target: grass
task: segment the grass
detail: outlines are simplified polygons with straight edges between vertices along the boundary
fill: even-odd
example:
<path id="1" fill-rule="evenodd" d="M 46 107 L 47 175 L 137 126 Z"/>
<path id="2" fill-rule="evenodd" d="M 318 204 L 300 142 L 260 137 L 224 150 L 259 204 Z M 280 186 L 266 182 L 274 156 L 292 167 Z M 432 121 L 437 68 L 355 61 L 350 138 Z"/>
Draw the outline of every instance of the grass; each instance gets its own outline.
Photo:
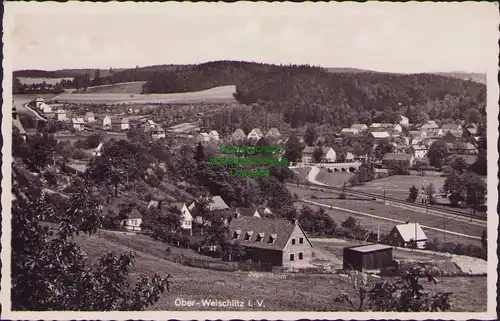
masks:
<path id="1" fill-rule="evenodd" d="M 254 307 L 245 307 L 244 310 L 287 311 L 319 311 L 325 309 L 329 311 L 351 311 L 349 305 L 333 301 L 335 297 L 344 290 L 353 295 L 348 279 L 338 275 L 286 274 L 284 278 L 256 278 L 245 272 L 227 272 L 199 269 L 188 267 L 174 263 L 143 253 L 138 253 L 136 263 L 132 271 L 132 277 L 143 275 L 151 276 L 155 273 L 162 275 L 171 274 L 174 279 L 170 292 L 165 294 L 161 298 L 150 310 L 190 310 L 194 308 L 183 308 L 175 305 L 175 299 L 193 300 L 212 299 L 224 300 L 229 299 L 236 299 L 245 301 L 252 300 Z M 439 283 L 435 285 L 425 282 L 423 287 L 439 291 L 449 291 L 454 292 L 452 298 L 454 305 L 453 311 L 486 311 L 486 277 L 464 277 L 462 278 L 439 278 Z M 120 253 L 129 252 L 128 248 L 97 236 L 90 237 L 78 237 L 78 242 L 92 261 L 109 251 Z M 215 310 L 215 308 L 197 306 L 195 310 Z M 263 300 L 263 306 L 259 308 L 256 304 L 256 300 Z M 370 276 L 369 281 L 373 283 L 378 280 Z M 227 310 L 237 310 L 240 308 L 227 308 Z"/>
<path id="2" fill-rule="evenodd" d="M 165 274 L 170 273 L 174 278 L 174 283 L 170 293 L 165 294 L 151 309 L 158 310 L 188 310 L 175 306 L 174 300 L 178 298 L 186 300 L 216 299 L 221 300 L 227 299 L 252 300 L 264 300 L 264 306 L 260 310 L 275 311 L 280 310 L 320 310 L 325 308 L 330 311 L 349 311 L 350 307 L 344 304 L 333 302 L 334 294 L 344 290 L 352 293 L 350 286 L 346 278 L 336 275 L 313 275 L 287 274 L 284 279 L 271 279 L 250 277 L 249 273 L 235 272 L 217 272 L 187 267 L 156 258 L 146 254 L 139 254 L 132 276 L 143 275 L 151 275 L 155 273 Z M 460 311 L 481 311 L 486 309 L 486 300 L 484 295 L 486 286 L 486 278 L 465 278 L 456 278 L 441 278 L 438 285 L 425 284 L 431 289 L 438 291 L 451 291 L 455 293 L 453 299 L 454 305 Z M 125 252 L 126 248 L 96 237 L 82 239 L 81 243 L 91 258 L 96 259 L 102 252 L 109 251 Z M 259 310 L 254 303 L 254 307 L 246 310 Z M 206 310 L 211 309 L 201 307 L 199 309 Z M 331 291 L 334 286 L 336 291 Z"/>
<path id="3" fill-rule="evenodd" d="M 338 207 L 401 221 L 407 221 L 418 222 L 422 225 L 449 230 L 454 232 L 481 237 L 483 229 L 487 226 L 478 226 L 467 221 L 449 220 L 451 219 L 405 209 L 388 205 L 375 201 L 347 200 L 335 199 L 337 195 L 329 192 L 313 191 L 288 185 L 288 188 L 291 193 L 296 193 L 300 197 L 324 204 Z M 356 217 L 362 226 L 371 231 L 375 231 L 380 228 L 381 233 L 387 233 L 398 223 L 365 216 L 334 209 L 325 209 L 328 214 L 333 218 L 335 222 L 339 223 L 345 220 L 350 216 Z M 480 246 L 480 240 L 473 239 L 450 234 L 445 235 L 441 232 L 423 228 L 429 239 L 437 238 L 441 242 L 451 242 L 469 244 Z M 300 203 L 315 209 L 320 208 L 312 204 Z M 313 195 L 322 199 L 314 199 L 310 197 Z M 326 197 L 333 197 L 329 199 Z"/>
<path id="4" fill-rule="evenodd" d="M 324 183 L 330 186 L 338 187 L 342 187 L 345 181 L 346 184 L 351 175 L 353 175 L 352 173 L 346 172 L 329 173 L 326 169 L 322 168 L 321 168 L 316 178 L 317 181 Z"/>
<path id="5" fill-rule="evenodd" d="M 142 90 L 142 86 L 147 82 L 145 81 L 137 81 L 131 82 L 120 83 L 109 85 L 98 86 L 92 87 L 88 87 L 85 92 L 81 89 L 74 93 L 84 93 L 88 94 L 92 93 L 109 94 L 141 94 Z"/>
<path id="6" fill-rule="evenodd" d="M 233 96 L 235 90 L 235 86 L 221 86 L 207 90 L 195 92 L 163 94 L 150 94 L 144 95 L 133 93 L 107 93 L 63 94 L 57 97 L 58 102 L 89 103 L 96 103 L 111 104 L 118 103 L 129 104 L 133 103 L 148 104 L 163 103 L 161 104 L 216 103 L 224 103 L 228 102 L 232 103 L 236 102 Z"/>

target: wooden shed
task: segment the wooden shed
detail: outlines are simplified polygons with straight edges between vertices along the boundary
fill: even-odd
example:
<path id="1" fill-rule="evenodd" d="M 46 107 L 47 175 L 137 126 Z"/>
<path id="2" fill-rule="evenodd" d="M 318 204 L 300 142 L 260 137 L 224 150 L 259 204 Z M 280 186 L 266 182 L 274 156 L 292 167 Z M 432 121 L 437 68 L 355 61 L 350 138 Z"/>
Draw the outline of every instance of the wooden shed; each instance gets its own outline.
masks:
<path id="1" fill-rule="evenodd" d="M 347 247 L 343 249 L 343 269 L 352 269 L 360 271 L 381 269 L 392 265 L 393 256 L 392 247 L 390 246 L 379 244 L 370 244 L 366 245 Z"/>

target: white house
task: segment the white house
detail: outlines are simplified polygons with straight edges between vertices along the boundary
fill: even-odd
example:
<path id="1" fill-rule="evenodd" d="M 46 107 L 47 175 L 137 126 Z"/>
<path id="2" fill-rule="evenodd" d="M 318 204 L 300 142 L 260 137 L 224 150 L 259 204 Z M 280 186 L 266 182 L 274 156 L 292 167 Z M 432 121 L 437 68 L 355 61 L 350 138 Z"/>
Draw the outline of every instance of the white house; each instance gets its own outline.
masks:
<path id="1" fill-rule="evenodd" d="M 95 116 L 93 112 L 88 112 L 86 113 L 84 118 L 86 122 L 94 122 L 95 120 Z"/>
<path id="2" fill-rule="evenodd" d="M 281 135 L 278 129 L 273 127 L 273 128 L 270 129 L 265 136 L 265 137 L 274 138 L 280 138 L 281 136 Z"/>
<path id="3" fill-rule="evenodd" d="M 334 149 L 330 147 L 324 146 L 322 148 L 323 153 L 322 162 L 335 162 L 336 160 L 336 153 Z M 314 146 L 307 146 L 303 149 L 302 158 L 302 162 L 307 163 L 311 163 L 313 162 L 313 158 L 314 150 L 318 147 Z"/>
<path id="4" fill-rule="evenodd" d="M 234 218 L 239 218 L 244 216 L 247 217 L 251 217 L 262 218 L 261 214 L 259 212 L 256 208 L 236 208 Z"/>
<path id="5" fill-rule="evenodd" d="M 253 139 L 257 140 L 264 136 L 263 135 L 262 131 L 258 128 L 254 128 L 248 135 L 247 138 L 249 139 Z"/>
<path id="6" fill-rule="evenodd" d="M 45 103 L 45 100 L 42 98 L 41 97 L 37 97 L 35 100 L 35 106 L 38 108 L 40 108 L 42 103 Z"/>
<path id="7" fill-rule="evenodd" d="M 405 116 L 401 115 L 400 117 L 401 119 L 399 123 L 400 125 L 404 127 L 408 127 L 409 125 L 409 118 Z"/>
<path id="8" fill-rule="evenodd" d="M 420 144 L 418 145 L 414 145 L 412 146 L 414 153 L 414 157 L 417 158 L 425 158 L 427 154 L 428 148 L 424 145 L 420 145 Z"/>
<path id="9" fill-rule="evenodd" d="M 355 135 L 359 134 L 359 130 L 355 128 L 343 128 L 340 132 L 341 135 Z"/>
<path id="10" fill-rule="evenodd" d="M 73 128 L 77 131 L 81 131 L 84 130 L 84 122 L 83 118 L 73 118 L 72 121 Z"/>
<path id="11" fill-rule="evenodd" d="M 356 129 L 357 129 L 359 133 L 360 132 L 364 131 L 368 129 L 368 126 L 364 124 L 360 124 L 356 123 L 358 124 L 354 124 L 349 128 Z"/>
<path id="12" fill-rule="evenodd" d="M 58 121 L 66 121 L 68 119 L 67 116 L 66 112 L 64 111 L 65 110 L 60 109 L 56 110 L 56 116 Z"/>
<path id="13" fill-rule="evenodd" d="M 142 217 L 141 213 L 135 208 L 132 208 L 129 212 L 125 214 L 126 218 L 122 219 L 120 225 L 122 226 L 126 229 L 130 231 L 141 231 Z"/>
<path id="14" fill-rule="evenodd" d="M 208 135 L 210 140 L 216 142 L 220 141 L 219 140 L 219 135 L 217 131 L 213 130 L 211 131 L 210 131 Z"/>
<path id="15" fill-rule="evenodd" d="M 201 142 L 203 144 L 208 144 L 210 142 L 210 138 L 209 134 L 205 133 L 200 133 L 198 136 L 198 142 Z"/>
<path id="16" fill-rule="evenodd" d="M 181 228 L 187 230 L 192 230 L 193 217 L 186 204 L 187 203 L 174 203 L 170 206 L 176 208 L 180 211 L 181 215 L 180 224 L 181 222 Z"/>
<path id="17" fill-rule="evenodd" d="M 416 242 L 416 248 L 424 248 L 427 241 L 427 237 L 419 224 L 420 223 L 410 223 L 408 222 L 405 224 L 396 225 L 391 231 L 389 235 L 390 243 L 395 246 L 402 247 L 407 247 L 411 245 L 411 243 Z"/>
<path id="18" fill-rule="evenodd" d="M 40 108 L 43 113 L 51 113 L 52 111 L 52 107 L 43 102 L 43 103 L 40 104 Z"/>
<path id="19" fill-rule="evenodd" d="M 336 160 L 336 153 L 334 149 L 330 147 L 323 147 L 323 158 L 325 162 L 335 162 Z"/>
<path id="20" fill-rule="evenodd" d="M 112 125 L 111 118 L 109 116 L 105 116 L 103 120 L 103 130 L 108 130 L 112 129 Z"/>
<path id="21" fill-rule="evenodd" d="M 121 121 L 121 125 L 120 129 L 123 130 L 128 130 L 130 127 L 128 118 L 123 118 Z"/>
<path id="22" fill-rule="evenodd" d="M 236 142 L 245 139 L 247 137 L 244 131 L 240 128 L 239 128 L 234 131 L 234 132 L 231 136 L 231 141 L 235 141 Z"/>
<path id="23" fill-rule="evenodd" d="M 159 125 L 155 125 L 151 130 L 151 135 L 153 140 L 161 139 L 166 137 L 166 133 L 164 129 L 160 126 Z"/>
<path id="24" fill-rule="evenodd" d="M 94 157 L 98 157 L 102 155 L 103 147 L 103 142 L 100 142 L 98 146 L 94 149 L 92 151 Z"/>
<path id="25" fill-rule="evenodd" d="M 391 129 L 392 131 L 401 133 L 402 131 L 402 125 L 400 124 L 393 124 L 395 125 L 391 126 Z"/>
<path id="26" fill-rule="evenodd" d="M 376 140 L 384 139 L 388 139 L 392 136 L 386 131 L 382 131 L 378 132 L 374 131 L 375 132 L 371 132 L 372 137 Z"/>

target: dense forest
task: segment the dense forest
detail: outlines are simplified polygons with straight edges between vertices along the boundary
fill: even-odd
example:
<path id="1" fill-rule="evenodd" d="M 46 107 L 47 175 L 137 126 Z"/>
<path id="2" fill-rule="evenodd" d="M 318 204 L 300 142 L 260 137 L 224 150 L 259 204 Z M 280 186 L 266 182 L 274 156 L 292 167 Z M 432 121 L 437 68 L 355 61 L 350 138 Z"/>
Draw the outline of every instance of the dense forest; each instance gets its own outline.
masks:
<path id="1" fill-rule="evenodd" d="M 486 86 L 478 83 L 434 74 L 423 74 L 401 75 L 371 72 L 361 73 L 332 73 L 323 68 L 304 65 L 289 65 L 285 66 L 231 61 L 218 61 L 198 65 L 183 70 L 155 72 L 143 87 L 144 93 L 164 93 L 185 92 L 203 90 L 217 86 L 234 84 L 238 87 L 235 96 L 241 103 L 248 104 L 259 103 L 269 112 L 282 114 L 284 121 L 294 127 L 302 126 L 308 122 L 344 126 L 357 122 L 368 123 L 375 121 L 393 122 L 398 120 L 399 115 L 405 115 L 414 123 L 422 123 L 429 119 L 459 119 L 468 109 L 477 109 L 484 117 L 486 112 Z"/>

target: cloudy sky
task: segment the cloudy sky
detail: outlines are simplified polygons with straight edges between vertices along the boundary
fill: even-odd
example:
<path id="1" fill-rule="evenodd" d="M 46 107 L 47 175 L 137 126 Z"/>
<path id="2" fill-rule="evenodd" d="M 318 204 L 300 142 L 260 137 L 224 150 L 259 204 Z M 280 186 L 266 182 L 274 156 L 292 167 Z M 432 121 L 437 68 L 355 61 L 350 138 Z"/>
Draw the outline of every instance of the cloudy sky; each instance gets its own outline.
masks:
<path id="1" fill-rule="evenodd" d="M 498 30 L 498 9 L 491 3 L 367 3 L 321 3 L 315 4 L 265 3 L 209 4 L 177 3 L 157 4 L 141 3 L 15 3 L 7 2 L 5 13 L 12 22 L 9 34 L 12 47 L 12 69 L 110 68 L 116 68 L 166 64 L 198 63 L 213 60 L 242 60 L 275 63 L 304 63 L 329 67 L 349 67 L 391 72 L 421 72 L 452 71 L 485 72 L 492 63 L 496 65 Z"/>

